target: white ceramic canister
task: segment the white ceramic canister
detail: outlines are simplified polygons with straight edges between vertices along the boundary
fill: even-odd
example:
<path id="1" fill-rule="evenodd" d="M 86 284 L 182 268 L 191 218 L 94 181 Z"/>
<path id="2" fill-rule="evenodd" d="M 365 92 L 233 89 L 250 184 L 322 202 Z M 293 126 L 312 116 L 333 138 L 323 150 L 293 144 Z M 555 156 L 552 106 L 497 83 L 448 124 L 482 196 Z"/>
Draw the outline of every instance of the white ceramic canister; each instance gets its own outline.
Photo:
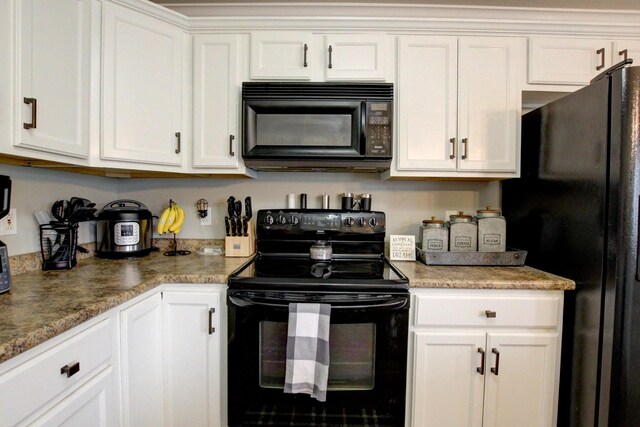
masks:
<path id="1" fill-rule="evenodd" d="M 422 240 L 422 250 L 428 252 L 447 252 L 449 243 L 449 231 L 446 226 L 445 221 L 436 219 L 433 215 L 430 220 L 423 220 L 420 228 Z"/>
<path id="2" fill-rule="evenodd" d="M 462 252 L 477 251 L 477 247 L 478 229 L 474 216 L 466 215 L 460 210 L 457 215 L 451 215 L 449 220 L 450 226 L 449 244 L 451 252 Z"/>
<path id="3" fill-rule="evenodd" d="M 481 252 L 502 252 L 506 251 L 506 221 L 504 217 L 500 215 L 499 209 L 492 209 L 488 206 L 482 210 L 477 210 L 478 236 L 478 250 Z"/>

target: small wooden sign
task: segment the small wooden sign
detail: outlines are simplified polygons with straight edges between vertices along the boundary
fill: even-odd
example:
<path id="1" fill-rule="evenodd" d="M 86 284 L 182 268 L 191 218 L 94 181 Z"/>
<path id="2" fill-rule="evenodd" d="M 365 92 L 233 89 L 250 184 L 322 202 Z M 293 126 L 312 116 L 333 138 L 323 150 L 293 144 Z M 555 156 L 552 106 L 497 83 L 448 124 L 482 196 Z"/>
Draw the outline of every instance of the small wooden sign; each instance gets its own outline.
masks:
<path id="1" fill-rule="evenodd" d="M 415 239 L 415 235 L 390 235 L 390 259 L 400 261 L 416 261 Z"/>

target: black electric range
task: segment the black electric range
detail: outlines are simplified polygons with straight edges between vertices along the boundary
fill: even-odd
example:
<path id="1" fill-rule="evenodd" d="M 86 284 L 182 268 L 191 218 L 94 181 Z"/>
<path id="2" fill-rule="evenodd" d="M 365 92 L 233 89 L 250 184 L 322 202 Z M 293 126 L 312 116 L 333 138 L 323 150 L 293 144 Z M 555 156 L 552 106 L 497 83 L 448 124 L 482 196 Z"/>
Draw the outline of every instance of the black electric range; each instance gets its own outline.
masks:
<path id="1" fill-rule="evenodd" d="M 230 276 L 227 295 L 228 317 L 228 408 L 229 426 L 271 425 L 275 426 L 330 425 L 404 427 L 409 300 L 408 280 L 384 255 L 386 220 L 384 212 L 328 210 L 283 210 L 259 210 L 257 217 L 257 254 Z M 326 402 L 320 402 L 306 395 L 283 393 L 287 350 L 289 310 L 292 303 L 319 303 L 331 305 L 329 344 L 331 355 Z M 332 257 L 320 257 L 314 252 L 314 259 L 310 256 L 311 248 L 320 241 L 331 248 Z"/>

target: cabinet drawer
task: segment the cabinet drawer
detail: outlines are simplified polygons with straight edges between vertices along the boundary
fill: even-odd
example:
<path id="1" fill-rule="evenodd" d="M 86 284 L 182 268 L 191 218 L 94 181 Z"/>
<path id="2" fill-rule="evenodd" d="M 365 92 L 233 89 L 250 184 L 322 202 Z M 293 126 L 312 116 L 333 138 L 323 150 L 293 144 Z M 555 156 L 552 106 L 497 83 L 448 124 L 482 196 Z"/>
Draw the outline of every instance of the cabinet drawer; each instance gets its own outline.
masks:
<path id="1" fill-rule="evenodd" d="M 416 307 L 415 326 L 488 326 L 531 327 L 554 328 L 558 325 L 560 297 L 552 296 L 488 296 L 448 295 L 417 295 L 415 301 Z M 488 312 L 494 312 L 496 317 L 488 317 L 493 314 Z"/>
<path id="2" fill-rule="evenodd" d="M 54 347 L 43 352 L 0 377 L 0 414 L 2 414 L 2 424 L 13 425 L 19 422 L 69 388 L 90 378 L 97 368 L 101 368 L 110 365 L 112 351 L 111 336 L 111 323 L 108 318 L 99 323 L 80 332 Z M 65 366 L 71 367 L 79 362 L 79 370 L 72 368 L 70 377 L 60 371 Z"/>

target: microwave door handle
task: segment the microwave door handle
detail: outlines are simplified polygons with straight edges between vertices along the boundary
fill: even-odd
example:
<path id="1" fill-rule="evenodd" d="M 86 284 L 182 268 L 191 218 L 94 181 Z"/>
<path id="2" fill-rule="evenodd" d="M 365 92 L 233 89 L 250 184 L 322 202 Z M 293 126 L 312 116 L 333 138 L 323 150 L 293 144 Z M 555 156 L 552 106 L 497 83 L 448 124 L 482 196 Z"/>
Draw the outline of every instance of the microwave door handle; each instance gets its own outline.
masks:
<path id="1" fill-rule="evenodd" d="M 367 140 L 366 129 L 366 117 L 367 109 L 366 107 L 367 105 L 365 101 L 361 101 L 361 153 L 363 156 L 366 155 Z"/>

